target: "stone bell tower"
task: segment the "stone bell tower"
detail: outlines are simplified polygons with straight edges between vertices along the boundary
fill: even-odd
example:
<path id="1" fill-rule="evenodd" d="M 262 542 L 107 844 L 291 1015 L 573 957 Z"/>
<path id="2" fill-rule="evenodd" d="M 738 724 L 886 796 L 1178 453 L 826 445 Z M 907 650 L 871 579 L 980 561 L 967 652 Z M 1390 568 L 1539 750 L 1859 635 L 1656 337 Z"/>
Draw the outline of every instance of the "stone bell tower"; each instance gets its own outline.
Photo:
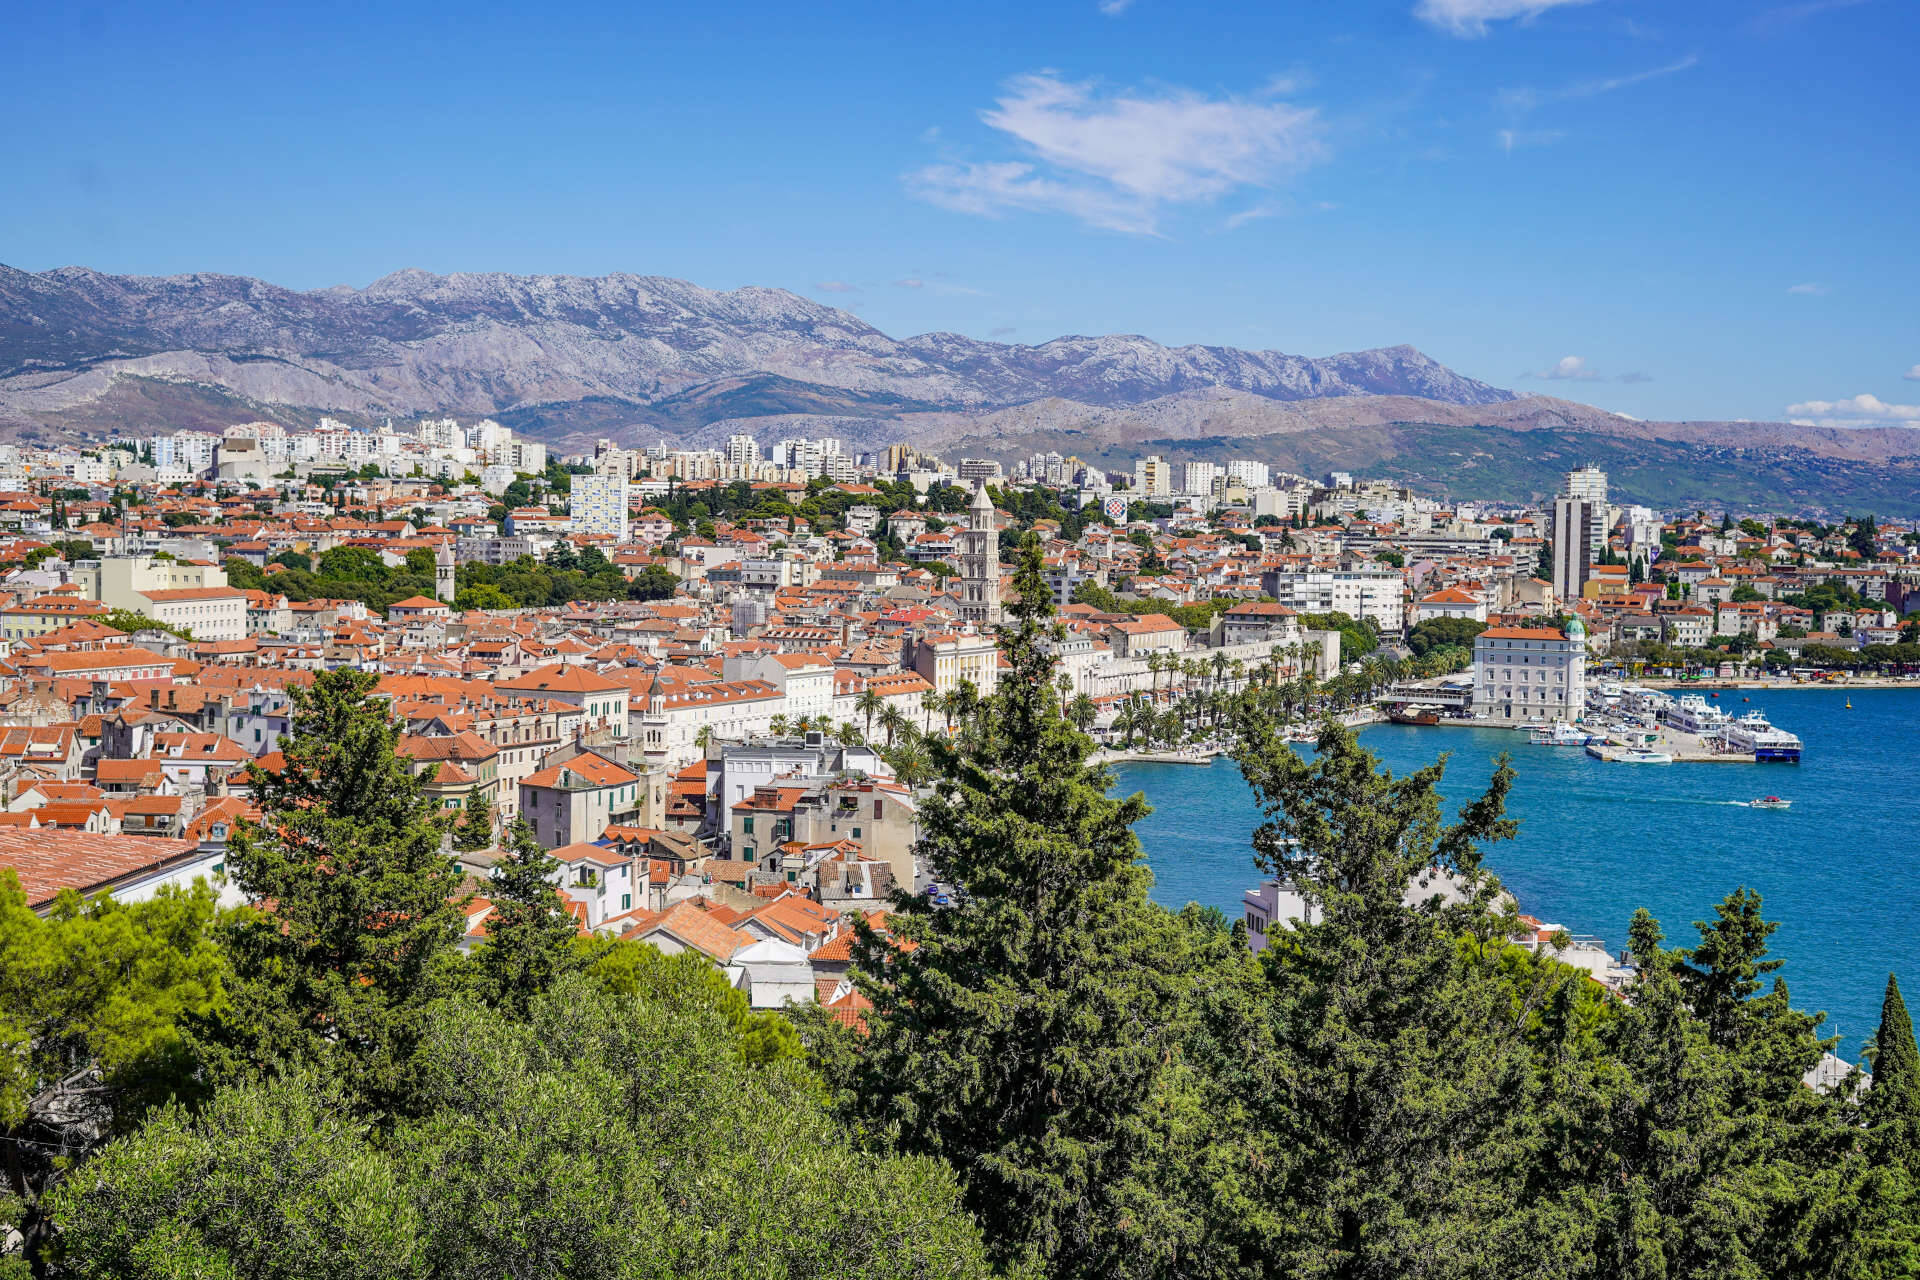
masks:
<path id="1" fill-rule="evenodd" d="M 443 541 L 436 552 L 435 563 L 435 597 L 443 603 L 451 605 L 456 595 L 456 570 L 455 561 L 450 547 Z"/>

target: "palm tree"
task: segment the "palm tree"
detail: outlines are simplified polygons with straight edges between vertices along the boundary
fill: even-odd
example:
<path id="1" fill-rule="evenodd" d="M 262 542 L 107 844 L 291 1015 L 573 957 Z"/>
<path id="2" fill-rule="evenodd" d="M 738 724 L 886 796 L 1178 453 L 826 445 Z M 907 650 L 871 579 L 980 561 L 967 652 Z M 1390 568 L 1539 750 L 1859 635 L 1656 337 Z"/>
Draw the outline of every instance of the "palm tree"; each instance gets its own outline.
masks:
<path id="1" fill-rule="evenodd" d="M 1159 675 L 1163 668 L 1163 659 L 1160 651 L 1156 650 L 1150 652 L 1147 656 L 1147 665 L 1152 676 L 1152 688 L 1156 697 L 1159 689 Z"/>
<path id="2" fill-rule="evenodd" d="M 1066 716 L 1082 733 L 1088 732 L 1098 717 L 1098 711 L 1093 699 L 1084 692 L 1074 698 L 1067 708 Z"/>
<path id="3" fill-rule="evenodd" d="M 854 710 L 865 717 L 867 736 L 871 736 L 874 716 L 882 710 L 883 700 L 876 690 L 870 687 L 865 687 L 855 703 Z"/>
<path id="4" fill-rule="evenodd" d="M 930 690 L 923 695 L 921 703 L 923 714 L 923 726 L 930 730 L 933 716 L 940 713 L 942 699 L 940 694 Z"/>
<path id="5" fill-rule="evenodd" d="M 897 735 L 911 730 L 911 723 L 896 702 L 888 701 L 881 711 L 879 717 L 881 725 L 886 733 L 887 748 L 892 749 Z"/>
<path id="6" fill-rule="evenodd" d="M 790 726 L 790 722 L 785 714 L 777 714 L 769 720 L 769 729 L 772 734 L 779 737 L 787 736 Z"/>
<path id="7" fill-rule="evenodd" d="M 696 746 L 704 755 L 712 741 L 713 733 L 712 726 L 704 725 L 697 733 L 694 740 Z"/>
<path id="8" fill-rule="evenodd" d="M 1212 655 L 1211 661 L 1212 673 L 1212 682 L 1216 689 L 1230 665 L 1230 659 L 1223 652 L 1217 652 Z"/>
<path id="9" fill-rule="evenodd" d="M 931 757 L 923 741 L 918 738 L 907 738 L 897 747 L 887 753 L 886 759 L 900 782 L 910 787 L 918 787 L 930 781 L 933 772 Z"/>

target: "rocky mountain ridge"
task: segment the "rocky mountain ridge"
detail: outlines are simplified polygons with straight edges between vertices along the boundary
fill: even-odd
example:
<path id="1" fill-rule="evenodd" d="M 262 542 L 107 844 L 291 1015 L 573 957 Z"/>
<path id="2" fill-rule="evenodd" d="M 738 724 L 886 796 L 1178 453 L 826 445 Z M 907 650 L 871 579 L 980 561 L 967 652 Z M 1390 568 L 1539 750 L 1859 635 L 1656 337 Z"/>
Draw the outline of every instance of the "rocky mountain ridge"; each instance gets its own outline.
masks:
<path id="1" fill-rule="evenodd" d="M 325 412 L 373 415 L 516 413 L 530 431 L 567 418 L 567 407 L 596 400 L 636 425 L 679 432 L 723 418 L 851 410 L 857 416 L 928 410 L 989 410 L 1052 398 L 1115 408 L 1186 392 L 1226 388 L 1277 401 L 1401 394 L 1453 404 L 1498 404 L 1515 394 L 1454 373 L 1407 345 L 1315 358 L 1210 346 L 1167 347 L 1138 335 L 1070 336 L 1027 347 L 935 332 L 896 341 L 847 312 L 777 289 L 708 290 L 681 280 L 625 274 L 597 278 L 396 272 L 365 287 L 297 292 L 245 277 L 208 274 L 162 277 L 113 276 L 79 267 L 34 274 L 0 266 L 0 410 L 28 419 L 74 412 L 108 396 L 117 378 L 147 378 L 205 386 L 240 401 Z"/>

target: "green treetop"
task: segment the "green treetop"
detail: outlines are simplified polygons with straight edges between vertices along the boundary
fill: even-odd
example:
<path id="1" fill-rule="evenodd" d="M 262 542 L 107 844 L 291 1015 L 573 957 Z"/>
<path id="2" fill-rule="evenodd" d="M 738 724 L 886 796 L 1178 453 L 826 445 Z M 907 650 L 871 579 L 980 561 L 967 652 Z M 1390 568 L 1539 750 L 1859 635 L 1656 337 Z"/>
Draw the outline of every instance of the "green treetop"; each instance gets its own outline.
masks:
<path id="1" fill-rule="evenodd" d="M 957 904 L 941 909 L 901 890 L 888 921 L 896 939 L 877 939 L 862 925 L 861 986 L 874 1004 L 852 1087 L 859 1113 L 903 1151 L 941 1155 L 955 1168 L 995 1256 L 1008 1265 L 1030 1264 L 1052 1277 L 1128 1274 L 1181 1243 L 1137 1207 L 1155 1158 L 1144 1115 L 1173 1049 L 1177 954 L 1165 919 L 1146 902 L 1149 877 L 1131 826 L 1147 811 L 1143 798 L 1111 799 L 1109 774 L 1086 763 L 1093 744 L 1061 717 L 1045 640 L 1054 630 L 1037 539 L 1029 535 L 1020 546 L 1000 686 L 952 743 L 931 742 L 937 781 L 923 808 L 923 854 L 940 877 L 961 887 Z"/>
<path id="2" fill-rule="evenodd" d="M 441 850 L 442 820 L 395 749 L 398 731 L 383 702 L 369 697 L 376 677 L 344 668 L 324 673 L 307 689 L 294 688 L 293 732 L 281 742 L 286 767 L 276 774 L 251 765 L 248 780 L 263 818 L 237 831 L 227 856 L 228 875 L 262 909 L 227 930 L 224 939 L 234 967 L 232 1008 L 203 1031 L 210 1065 L 218 1076 L 282 1070 L 307 1062 L 336 1063 L 353 1093 L 377 1111 L 399 1091 L 425 1004 L 436 992 L 464 929 L 458 866 Z"/>

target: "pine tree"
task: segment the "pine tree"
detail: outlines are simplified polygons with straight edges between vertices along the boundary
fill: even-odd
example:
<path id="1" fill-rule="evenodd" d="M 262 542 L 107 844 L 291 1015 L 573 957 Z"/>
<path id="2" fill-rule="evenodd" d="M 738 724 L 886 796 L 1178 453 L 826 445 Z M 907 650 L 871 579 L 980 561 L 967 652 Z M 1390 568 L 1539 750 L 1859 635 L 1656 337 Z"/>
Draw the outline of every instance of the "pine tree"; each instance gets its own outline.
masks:
<path id="1" fill-rule="evenodd" d="M 524 821 L 515 820 L 506 839 L 505 856 L 493 867 L 487 896 L 495 908 L 486 921 L 487 942 L 474 953 L 483 995 L 493 1005 L 524 1014 L 532 999 L 547 990 L 560 975 L 577 966 L 578 953 L 573 944 L 579 933 L 554 882 L 559 864 L 539 842 Z"/>
<path id="2" fill-rule="evenodd" d="M 425 1006 L 445 988 L 464 926 L 457 865 L 441 851 L 442 820 L 395 749 L 398 731 L 383 702 L 370 698 L 376 677 L 345 668 L 322 674 L 308 690 L 294 689 L 293 731 L 282 743 L 286 766 L 277 774 L 250 765 L 249 784 L 264 817 L 237 830 L 227 856 L 227 874 L 260 909 L 227 929 L 223 938 L 232 961 L 231 1009 L 196 1030 L 210 1070 L 218 1078 L 285 1071 L 310 1062 L 334 1067 L 366 1108 L 379 1112 L 401 1093 Z"/>
<path id="3" fill-rule="evenodd" d="M 479 795 L 477 790 L 468 794 L 461 819 L 453 830 L 454 848 L 460 852 L 477 852 L 491 847 L 494 841 L 492 804 Z"/>
<path id="4" fill-rule="evenodd" d="M 850 1084 L 858 1113 L 902 1151 L 940 1155 L 952 1165 L 999 1261 L 1059 1277 L 1127 1274 L 1179 1243 L 1138 1207 L 1157 1159 L 1143 1116 L 1173 1050 L 1177 957 L 1170 919 L 1147 902 L 1148 876 L 1132 826 L 1147 811 L 1143 798 L 1111 799 L 1109 774 L 1087 764 L 1093 743 L 1060 717 L 1045 640 L 1055 629 L 1037 540 L 1029 533 L 1018 551 L 1013 625 L 1001 635 L 1005 659 L 999 686 L 954 742 L 930 742 L 939 778 L 922 811 L 922 852 L 939 877 L 960 887 L 956 905 L 935 909 L 922 895 L 896 894 L 888 941 L 861 927 L 861 987 L 875 1006 L 865 1017 L 872 1032 Z"/>

